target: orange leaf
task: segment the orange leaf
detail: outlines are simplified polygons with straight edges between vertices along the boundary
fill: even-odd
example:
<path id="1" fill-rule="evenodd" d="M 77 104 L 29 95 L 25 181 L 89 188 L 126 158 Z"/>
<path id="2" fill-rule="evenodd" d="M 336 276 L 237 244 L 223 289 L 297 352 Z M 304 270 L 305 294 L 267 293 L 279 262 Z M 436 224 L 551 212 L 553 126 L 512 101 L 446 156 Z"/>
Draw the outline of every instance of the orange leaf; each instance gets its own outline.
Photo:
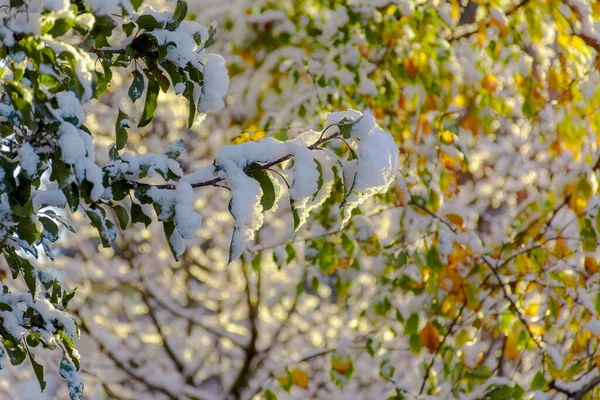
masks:
<path id="1" fill-rule="evenodd" d="M 420 331 L 419 336 L 421 344 L 425 347 L 432 353 L 436 351 L 439 346 L 440 342 L 439 332 L 435 326 L 428 322 L 422 330 Z"/>
<path id="2" fill-rule="evenodd" d="M 599 271 L 599 267 L 597 262 L 594 258 L 586 256 L 585 259 L 584 264 L 585 268 L 588 273 L 593 274 L 597 273 Z"/>

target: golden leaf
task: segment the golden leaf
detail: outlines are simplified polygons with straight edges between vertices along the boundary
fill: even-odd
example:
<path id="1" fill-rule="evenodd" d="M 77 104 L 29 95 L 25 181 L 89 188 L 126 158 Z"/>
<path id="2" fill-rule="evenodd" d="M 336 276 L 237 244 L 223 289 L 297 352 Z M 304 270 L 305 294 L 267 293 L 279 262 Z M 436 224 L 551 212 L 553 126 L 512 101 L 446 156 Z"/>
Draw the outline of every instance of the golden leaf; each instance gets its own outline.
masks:
<path id="1" fill-rule="evenodd" d="M 504 355 L 511 361 L 516 360 L 520 356 L 521 352 L 519 348 L 518 336 L 518 332 L 512 332 L 506 337 L 506 341 L 504 349 Z"/>
<path id="2" fill-rule="evenodd" d="M 441 288 L 447 292 L 455 294 L 461 293 L 461 289 L 463 281 L 461 275 L 453 268 L 448 265 L 444 265 L 440 271 L 438 278 L 438 283 Z"/>
<path id="3" fill-rule="evenodd" d="M 453 224 L 461 228 L 463 227 L 464 221 L 462 217 L 460 215 L 456 214 L 447 214 L 446 217 L 447 220 Z"/>
<path id="4" fill-rule="evenodd" d="M 307 390 L 308 388 L 309 379 L 308 372 L 305 371 L 300 369 L 295 369 L 291 371 L 293 381 L 295 385 L 302 388 L 303 389 Z"/>

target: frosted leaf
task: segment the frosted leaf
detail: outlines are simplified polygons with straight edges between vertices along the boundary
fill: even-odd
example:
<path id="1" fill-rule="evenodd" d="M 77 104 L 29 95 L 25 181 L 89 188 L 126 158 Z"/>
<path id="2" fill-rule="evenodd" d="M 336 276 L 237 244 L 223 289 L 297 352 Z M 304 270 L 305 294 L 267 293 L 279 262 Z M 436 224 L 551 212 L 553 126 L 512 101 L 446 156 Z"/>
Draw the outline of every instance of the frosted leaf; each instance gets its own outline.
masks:
<path id="1" fill-rule="evenodd" d="M 73 362 L 64 354 L 60 364 L 59 371 L 61 377 L 66 380 L 71 400 L 79 400 L 81 397 L 84 389 L 83 380 L 81 376 L 77 371 Z"/>
<path id="2" fill-rule="evenodd" d="M 8 360 L 6 353 L 2 347 L 0 347 L 0 370 L 4 369 L 6 367 Z"/>

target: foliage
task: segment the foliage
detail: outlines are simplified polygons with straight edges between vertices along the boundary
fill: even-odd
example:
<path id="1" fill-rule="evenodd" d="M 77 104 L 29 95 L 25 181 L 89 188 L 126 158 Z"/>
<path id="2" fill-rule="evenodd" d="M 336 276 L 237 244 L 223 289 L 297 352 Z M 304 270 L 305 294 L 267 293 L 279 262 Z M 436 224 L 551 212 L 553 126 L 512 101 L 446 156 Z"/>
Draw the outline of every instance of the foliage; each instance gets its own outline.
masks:
<path id="1" fill-rule="evenodd" d="M 28 356 L 42 391 L 46 385 L 43 368 L 29 348 L 41 344 L 48 349 L 63 349 L 60 374 L 67 382 L 71 399 L 81 398 L 83 387 L 78 354 L 71 341 L 80 331 L 74 319 L 64 312 L 75 293 L 64 291 L 58 280 L 35 266 L 25 253 L 37 259 L 39 247 L 54 260 L 53 245 L 62 235 L 61 225 L 72 231 L 59 209 L 66 208 L 71 214 L 83 209 L 90 225 L 97 230 L 103 247 L 110 247 L 117 237 L 118 228 L 125 231 L 132 222 L 151 223 L 149 206 L 153 206 L 175 260 L 185 251 L 185 239 L 192 239 L 202 220 L 194 209 L 192 188 L 226 183 L 231 193 L 230 211 L 236 221 L 229 262 L 239 258 L 262 224 L 262 213 L 274 207 L 276 193 L 268 169 L 293 158 L 293 174 L 287 179 L 294 215 L 296 228 L 305 221 L 307 212 L 326 201 L 334 175 L 319 173 L 316 165 L 338 166 L 338 174 L 347 175 L 346 215 L 369 195 L 384 192 L 393 180 L 399 154 L 390 136 L 377 126 L 372 116 L 353 111 L 329 116 L 331 123 L 321 132 L 310 131 L 288 143 L 267 139 L 259 143 L 225 147 L 217 156 L 213 167 L 185 176 L 177 160 L 185 150 L 181 139 L 163 152 L 134 155 L 123 150 L 128 145 L 128 131 L 135 122 L 119 108 L 115 128 L 115 142 L 108 150 L 110 161 L 101 166 L 97 161 L 93 132 L 85 124 L 84 105 L 102 97 L 110 86 L 116 70 L 130 67 L 133 78 L 127 93 L 133 104 L 144 95 L 144 103 L 136 123 L 139 129 L 152 123 L 161 93 L 171 89 L 188 101 L 188 129 L 195 123 L 197 114 L 221 110 L 229 81 L 223 57 L 206 51 L 215 41 L 216 29 L 186 20 L 187 2 L 179 0 L 172 11 L 159 12 L 128 0 L 107 3 L 103 1 L 13 1 L 2 10 L 0 30 L 2 67 L 0 105 L 2 140 L 0 159 L 0 247 L 14 280 L 21 274 L 30 295 L 10 293 L 8 286 L 3 288 L 0 332 L 5 352 L 12 364 L 17 366 Z M 368 156 L 345 161 L 324 147 L 327 142 L 343 136 L 353 155 L 382 150 L 386 155 L 383 164 L 373 165 Z M 163 184 L 154 183 L 155 173 L 162 177 Z M 109 43 L 118 35 L 120 46 Z M 320 158 L 315 159 L 311 151 L 319 150 Z M 383 182 L 368 182 L 381 175 Z"/>
<path id="2" fill-rule="evenodd" d="M 67 260 L 60 268 L 79 289 L 72 309 L 94 350 L 87 385 L 101 395 L 118 397 L 185 398 L 425 398 L 593 398 L 598 395 L 599 371 L 598 220 L 598 93 L 599 9 L 592 1 L 576 0 L 557 2 L 540 0 L 347 2 L 324 0 L 282 1 L 240 0 L 226 7 L 203 1 L 189 3 L 188 18 L 220 20 L 219 36 L 209 27 L 204 43 L 212 43 L 227 60 L 232 83 L 224 109 L 198 126 L 197 107 L 189 108 L 187 84 L 177 86 L 167 66 L 157 66 L 172 88 L 142 101 L 141 87 L 158 94 L 166 80 L 152 80 L 135 62 L 146 65 L 154 31 L 170 31 L 185 7 L 140 21 L 136 15 L 115 20 L 114 35 L 88 49 L 100 60 L 124 58 L 134 65 L 116 72 L 98 103 L 106 107 L 86 111 L 99 150 L 116 140 L 105 165 L 115 172 L 103 185 L 112 187 L 113 196 L 87 208 L 91 220 L 70 216 L 78 234 L 71 242 L 59 242 Z M 396 184 L 386 174 L 369 174 L 368 189 L 349 166 L 384 161 L 380 151 L 367 152 L 358 128 L 372 116 L 392 135 L 399 152 L 399 169 L 388 159 Z M 146 155 L 158 148 L 165 163 L 152 169 Z M 89 230 L 90 221 L 110 247 L 101 250 Z M 121 107 L 113 132 L 101 122 Z M 172 199 L 203 217 L 185 211 L 180 222 Z M 322 132 L 296 133 L 321 123 L 328 119 Z M 138 50 L 127 50 L 132 36 L 142 36 Z M 130 226 L 112 241 L 112 225 Z M 92 210 L 112 205 L 116 215 L 103 215 Z M 363 115 L 352 112 L 324 116 L 339 109 L 365 110 Z M 32 282 L 28 264 L 15 270 Z M 161 227 L 145 209 L 152 201 Z M 74 180 L 80 192 L 92 191 L 93 186 Z M 164 146 L 182 138 L 187 150 L 176 144 L 165 153 Z M 204 190 L 195 198 L 187 184 Z M 374 148 L 391 150 L 383 138 Z M 16 134 L 15 149 L 22 148 L 23 138 Z M 180 238 L 186 238 L 189 250 L 184 253 Z M 239 145 L 220 149 L 230 139 Z M 155 172 L 168 182 L 152 181 Z M 133 159 L 141 166 L 130 174 Z M 162 247 L 164 231 L 170 248 Z M 125 155 L 125 146 L 139 155 Z M 186 77 L 196 83 L 196 71 Z M 202 105 L 202 96 L 189 102 Z"/>

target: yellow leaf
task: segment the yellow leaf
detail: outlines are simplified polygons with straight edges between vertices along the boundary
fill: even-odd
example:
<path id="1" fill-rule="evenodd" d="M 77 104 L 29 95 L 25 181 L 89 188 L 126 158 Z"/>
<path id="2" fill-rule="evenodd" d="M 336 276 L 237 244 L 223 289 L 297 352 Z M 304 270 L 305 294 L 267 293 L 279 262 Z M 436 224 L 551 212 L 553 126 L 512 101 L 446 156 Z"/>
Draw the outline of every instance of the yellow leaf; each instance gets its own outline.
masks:
<path id="1" fill-rule="evenodd" d="M 292 373 L 292 377 L 294 384 L 303 389 L 308 389 L 309 377 L 307 372 L 303 370 L 299 369 L 295 369 L 290 373 Z"/>
<path id="2" fill-rule="evenodd" d="M 539 304 L 537 303 L 531 303 L 525 310 L 525 314 L 530 317 L 536 317 L 538 314 L 539 308 Z"/>
<path id="3" fill-rule="evenodd" d="M 452 132 L 448 130 L 445 130 L 441 133 L 441 137 L 443 141 L 447 144 L 451 144 L 453 141 L 454 137 L 453 132 Z"/>
<path id="4" fill-rule="evenodd" d="M 460 215 L 456 214 L 447 214 L 446 217 L 447 220 L 453 224 L 461 228 L 463 227 L 464 220 L 463 219 Z"/>
<path id="5" fill-rule="evenodd" d="M 451 0 L 452 9 L 451 12 L 451 18 L 454 20 L 458 20 L 460 16 L 460 5 L 458 1 L 459 0 Z"/>
<path id="6" fill-rule="evenodd" d="M 532 267 L 532 263 L 530 258 L 523 254 L 518 254 L 515 259 L 515 264 L 514 264 L 517 271 L 521 274 L 526 274 L 531 271 L 530 270 Z"/>
<path id="7" fill-rule="evenodd" d="M 420 331 L 419 336 L 421 344 L 425 347 L 432 353 L 436 351 L 440 343 L 439 332 L 435 326 L 428 322 L 422 330 Z"/>
<path id="8" fill-rule="evenodd" d="M 532 334 L 536 335 L 541 336 L 545 333 L 545 328 L 543 325 L 534 323 L 529 325 L 529 330 L 530 330 Z"/>
<path id="9" fill-rule="evenodd" d="M 504 354 L 510 361 L 514 361 L 516 359 L 520 356 L 521 352 L 519 348 L 518 336 L 518 332 L 512 332 L 506 337 L 506 341 L 504 350 Z"/>

